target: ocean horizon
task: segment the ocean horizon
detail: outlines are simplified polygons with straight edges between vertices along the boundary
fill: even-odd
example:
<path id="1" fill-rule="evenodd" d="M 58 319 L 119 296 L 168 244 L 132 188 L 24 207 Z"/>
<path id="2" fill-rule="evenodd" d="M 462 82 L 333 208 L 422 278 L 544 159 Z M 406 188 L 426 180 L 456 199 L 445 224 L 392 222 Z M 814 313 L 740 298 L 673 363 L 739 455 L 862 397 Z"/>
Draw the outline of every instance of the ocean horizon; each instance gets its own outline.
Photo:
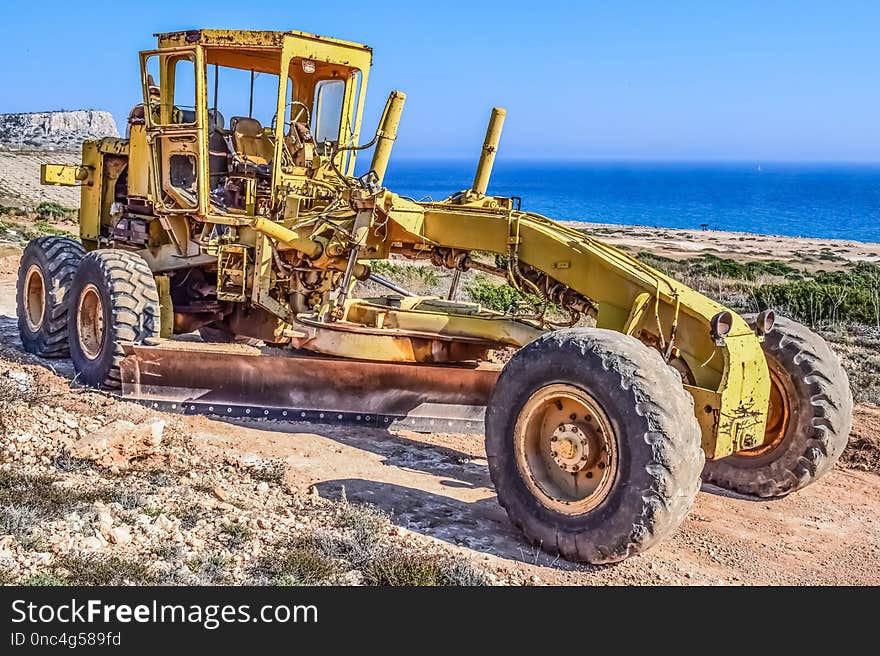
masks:
<path id="1" fill-rule="evenodd" d="M 667 228 L 724 230 L 764 234 L 880 242 L 880 163 L 685 162 L 559 161 L 497 160 L 488 193 L 503 196 L 521 196 L 523 209 L 557 220 Z M 440 200 L 471 185 L 477 159 L 428 161 L 392 158 L 384 183 L 389 189 L 412 198 Z"/>

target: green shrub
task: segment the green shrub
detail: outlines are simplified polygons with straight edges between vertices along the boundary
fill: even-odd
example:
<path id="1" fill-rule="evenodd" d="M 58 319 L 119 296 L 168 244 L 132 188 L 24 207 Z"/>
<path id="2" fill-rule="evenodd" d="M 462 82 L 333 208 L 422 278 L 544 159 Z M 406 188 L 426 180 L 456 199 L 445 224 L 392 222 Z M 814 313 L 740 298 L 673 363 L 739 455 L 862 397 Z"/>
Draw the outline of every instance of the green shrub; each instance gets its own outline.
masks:
<path id="1" fill-rule="evenodd" d="M 66 584 L 77 585 L 122 585 L 129 584 L 142 585 L 155 583 L 158 578 L 151 571 L 147 563 L 137 560 L 97 554 L 89 555 L 64 554 L 57 556 L 53 564 L 55 576 L 61 577 Z"/>
<path id="2" fill-rule="evenodd" d="M 436 270 L 431 266 L 403 264 L 386 260 L 375 260 L 370 262 L 371 270 L 378 275 L 388 278 L 404 286 L 415 283 L 420 283 L 429 288 L 436 286 L 440 281 L 440 277 Z"/>
<path id="3" fill-rule="evenodd" d="M 39 587 L 44 586 L 63 586 L 68 585 L 66 580 L 51 572 L 45 571 L 41 571 L 30 575 L 23 580 L 22 580 L 21 584 L 25 586 Z"/>
<path id="4" fill-rule="evenodd" d="M 754 296 L 760 309 L 777 308 L 785 311 L 789 316 L 813 325 L 823 322 L 850 321 L 880 326 L 880 265 L 866 262 L 860 262 L 847 271 L 821 272 L 811 279 L 797 280 L 756 286 Z"/>
<path id="5" fill-rule="evenodd" d="M 256 580 L 274 585 L 311 585 L 337 582 L 342 570 L 340 565 L 334 562 L 333 558 L 326 554 L 321 544 L 306 538 L 300 538 L 259 557 L 250 568 L 250 573 Z"/>
<path id="6" fill-rule="evenodd" d="M 364 581 L 367 585 L 378 586 L 477 586 L 488 584 L 485 575 L 475 569 L 468 562 L 458 558 L 453 559 L 431 554 L 417 554 L 391 550 L 372 561 L 364 569 Z"/>
<path id="7" fill-rule="evenodd" d="M 230 548 L 234 549 L 243 545 L 251 539 L 253 532 L 246 524 L 237 522 L 226 522 L 221 527 L 221 533 L 225 536 Z"/>
<path id="8" fill-rule="evenodd" d="M 776 276 L 781 277 L 802 275 L 800 271 L 784 262 L 773 260 L 758 260 L 741 262 L 728 258 L 721 258 L 712 254 L 705 253 L 693 258 L 678 261 L 648 252 L 639 252 L 636 257 L 647 264 L 671 276 L 682 275 L 688 275 L 693 277 L 738 279 L 746 281 L 755 281 L 761 276 Z"/>
<path id="9" fill-rule="evenodd" d="M 37 217 L 48 221 L 62 219 L 70 217 L 75 211 L 68 209 L 55 202 L 45 201 L 39 204 L 35 210 Z"/>
<path id="10" fill-rule="evenodd" d="M 500 312 L 507 312 L 518 306 L 535 304 L 535 299 L 520 292 L 505 283 L 496 283 L 491 281 L 485 276 L 478 275 L 473 281 L 465 285 L 465 290 L 471 300 L 487 308 Z"/>

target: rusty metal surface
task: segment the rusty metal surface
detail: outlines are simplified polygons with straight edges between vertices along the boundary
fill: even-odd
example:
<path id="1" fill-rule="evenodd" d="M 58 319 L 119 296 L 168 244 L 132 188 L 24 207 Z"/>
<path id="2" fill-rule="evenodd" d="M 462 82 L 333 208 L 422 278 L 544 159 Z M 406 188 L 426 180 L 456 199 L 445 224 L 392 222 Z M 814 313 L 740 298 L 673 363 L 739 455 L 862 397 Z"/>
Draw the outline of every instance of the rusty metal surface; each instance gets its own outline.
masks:
<path id="1" fill-rule="evenodd" d="M 311 421 L 328 423 L 347 422 L 402 426 L 416 430 L 452 432 L 477 432 L 481 430 L 486 403 L 500 372 L 500 365 L 421 365 L 355 360 L 287 353 L 276 349 L 261 349 L 231 344 L 205 344 L 169 341 L 153 345 L 128 346 L 121 368 L 123 396 L 175 411 L 237 417 L 242 416 Z"/>

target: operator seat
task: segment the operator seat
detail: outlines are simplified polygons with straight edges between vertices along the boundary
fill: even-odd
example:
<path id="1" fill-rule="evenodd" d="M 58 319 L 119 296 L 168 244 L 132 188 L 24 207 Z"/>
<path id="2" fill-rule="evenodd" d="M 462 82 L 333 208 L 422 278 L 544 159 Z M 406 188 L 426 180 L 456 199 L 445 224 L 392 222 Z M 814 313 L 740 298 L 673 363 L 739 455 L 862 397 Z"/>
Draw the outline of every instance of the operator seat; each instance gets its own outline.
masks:
<path id="1" fill-rule="evenodd" d="M 264 175 L 269 175 L 270 171 L 269 167 L 274 155 L 274 148 L 271 141 L 264 131 L 259 121 L 253 118 L 236 116 L 232 118 L 230 124 L 231 139 L 235 157 L 243 167 L 239 166 L 246 173 L 251 172 Z"/>
<path id="2" fill-rule="evenodd" d="M 210 109 L 208 113 L 208 140 L 210 187 L 212 191 L 227 177 L 229 170 L 229 151 L 226 139 L 226 134 L 224 129 L 225 121 L 221 112 Z"/>

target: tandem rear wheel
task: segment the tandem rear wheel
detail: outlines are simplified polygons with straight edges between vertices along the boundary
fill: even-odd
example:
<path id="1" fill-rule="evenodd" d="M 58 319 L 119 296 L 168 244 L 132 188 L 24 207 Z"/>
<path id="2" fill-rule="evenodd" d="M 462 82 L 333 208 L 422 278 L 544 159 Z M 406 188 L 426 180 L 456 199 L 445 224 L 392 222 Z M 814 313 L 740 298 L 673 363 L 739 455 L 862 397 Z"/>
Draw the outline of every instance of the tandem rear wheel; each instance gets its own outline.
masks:
<path id="1" fill-rule="evenodd" d="M 121 387 L 119 365 L 124 356 L 122 343 L 139 343 L 148 338 L 158 337 L 160 332 L 159 296 L 154 278 L 145 260 L 135 253 L 112 249 L 103 249 L 91 252 L 82 259 L 70 284 L 68 320 L 69 352 L 79 380 L 89 386 L 116 389 Z"/>
<path id="2" fill-rule="evenodd" d="M 69 356 L 68 343 L 68 299 L 73 278 L 80 262 L 86 254 L 80 243 L 71 238 L 55 236 L 45 236 L 30 241 L 23 252 L 18 273 L 16 300 L 19 332 L 24 349 L 28 352 L 41 357 L 65 357 Z"/>
<path id="3" fill-rule="evenodd" d="M 79 381 L 87 385 L 115 389 L 121 386 L 119 365 L 124 355 L 122 344 L 127 342 L 137 343 L 151 337 L 158 337 L 160 324 L 159 298 L 154 278 L 145 260 L 135 253 L 112 249 L 104 249 L 87 253 L 78 241 L 67 237 L 49 236 L 32 240 L 24 250 L 19 269 L 16 295 L 19 333 L 25 350 L 41 357 L 71 357 Z"/>

